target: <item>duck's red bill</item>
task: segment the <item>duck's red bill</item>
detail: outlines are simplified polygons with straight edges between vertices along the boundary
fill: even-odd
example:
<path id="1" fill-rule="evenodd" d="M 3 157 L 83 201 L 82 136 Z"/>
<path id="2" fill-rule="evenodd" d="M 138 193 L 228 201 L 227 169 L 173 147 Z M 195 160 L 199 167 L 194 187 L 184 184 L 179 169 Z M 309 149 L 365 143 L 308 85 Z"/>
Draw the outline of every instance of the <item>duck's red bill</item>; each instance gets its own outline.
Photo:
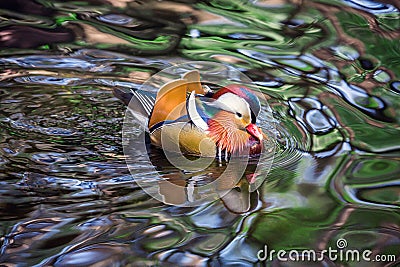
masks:
<path id="1" fill-rule="evenodd" d="M 246 130 L 251 136 L 260 141 L 262 141 L 264 137 L 264 136 L 260 128 L 254 124 L 249 124 L 246 128 Z"/>

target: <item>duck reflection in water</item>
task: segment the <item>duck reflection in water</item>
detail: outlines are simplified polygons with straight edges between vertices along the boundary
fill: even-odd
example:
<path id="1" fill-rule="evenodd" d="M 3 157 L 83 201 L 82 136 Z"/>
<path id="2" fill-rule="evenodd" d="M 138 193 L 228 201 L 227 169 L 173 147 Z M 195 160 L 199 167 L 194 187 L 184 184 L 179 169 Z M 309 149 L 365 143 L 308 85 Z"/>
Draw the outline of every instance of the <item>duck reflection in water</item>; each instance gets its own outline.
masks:
<path id="1" fill-rule="evenodd" d="M 207 199 L 214 200 L 220 199 L 227 209 L 234 213 L 243 213 L 249 211 L 257 205 L 258 195 L 258 190 L 251 192 L 251 184 L 253 183 L 259 157 L 255 157 L 250 159 L 243 174 L 239 173 L 234 170 L 228 170 L 227 174 L 227 163 L 221 164 L 218 160 L 214 160 L 210 166 L 200 171 L 189 172 L 173 166 L 164 154 L 162 150 L 150 145 L 148 148 L 148 154 L 151 162 L 161 176 L 157 183 L 153 183 L 162 199 L 165 204 L 181 206 L 193 205 Z"/>

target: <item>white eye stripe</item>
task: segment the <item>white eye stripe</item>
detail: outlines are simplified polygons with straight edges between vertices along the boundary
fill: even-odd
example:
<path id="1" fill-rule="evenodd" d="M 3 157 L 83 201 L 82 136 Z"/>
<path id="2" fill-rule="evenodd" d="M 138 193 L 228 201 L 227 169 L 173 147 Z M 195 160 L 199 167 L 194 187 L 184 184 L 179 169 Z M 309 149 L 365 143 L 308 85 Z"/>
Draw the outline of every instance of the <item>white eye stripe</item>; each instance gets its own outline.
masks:
<path id="1" fill-rule="evenodd" d="M 251 114 L 250 105 L 242 98 L 232 93 L 225 93 L 216 100 L 217 103 L 219 107 L 220 108 L 235 114 L 236 116 L 236 113 L 240 113 L 242 116 L 251 116 Z"/>

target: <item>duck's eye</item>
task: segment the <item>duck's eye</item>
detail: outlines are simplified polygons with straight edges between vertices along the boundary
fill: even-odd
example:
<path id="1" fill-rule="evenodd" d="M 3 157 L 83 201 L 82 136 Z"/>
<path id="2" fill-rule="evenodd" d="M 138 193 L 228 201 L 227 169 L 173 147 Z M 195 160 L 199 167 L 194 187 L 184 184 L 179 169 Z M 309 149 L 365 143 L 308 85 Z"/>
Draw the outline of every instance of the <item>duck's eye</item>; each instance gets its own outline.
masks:
<path id="1" fill-rule="evenodd" d="M 236 115 L 238 118 L 242 118 L 242 114 L 238 112 L 236 112 Z"/>

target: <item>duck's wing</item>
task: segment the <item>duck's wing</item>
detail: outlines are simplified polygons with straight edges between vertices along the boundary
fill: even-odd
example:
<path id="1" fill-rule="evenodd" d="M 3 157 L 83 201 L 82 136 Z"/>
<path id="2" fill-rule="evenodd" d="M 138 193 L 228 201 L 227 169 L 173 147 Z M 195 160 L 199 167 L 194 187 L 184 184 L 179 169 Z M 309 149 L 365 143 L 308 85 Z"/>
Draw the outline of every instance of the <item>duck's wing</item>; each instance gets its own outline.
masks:
<path id="1" fill-rule="evenodd" d="M 197 94 L 202 95 L 208 93 L 208 89 L 200 84 L 200 73 L 196 70 L 186 72 L 181 79 L 174 80 L 163 85 L 157 93 L 150 92 L 132 89 L 127 90 L 116 88 L 113 91 L 115 96 L 128 106 L 132 113 L 142 125 L 147 125 L 149 129 L 154 129 L 165 122 L 170 123 L 175 122 L 190 121 L 187 111 L 187 97 L 188 93 L 193 91 Z"/>
<path id="2" fill-rule="evenodd" d="M 189 93 L 193 91 L 198 95 L 206 95 L 209 91 L 208 87 L 203 87 L 200 81 L 200 74 L 198 70 L 193 70 L 188 72 L 183 75 L 183 79 L 187 81 L 188 83 L 187 92 L 189 92 Z"/>
<path id="3" fill-rule="evenodd" d="M 218 112 L 222 109 L 216 108 L 211 104 L 216 101 L 210 98 L 196 95 L 194 91 L 187 97 L 185 104 L 186 112 L 182 112 L 180 117 L 171 119 L 164 120 L 154 124 L 150 128 L 150 132 L 153 132 L 162 126 L 168 125 L 168 126 L 188 124 L 189 126 L 197 128 L 196 131 L 205 132 L 208 128 L 207 122 Z"/>
<path id="4" fill-rule="evenodd" d="M 158 91 L 156 99 L 153 110 L 150 116 L 149 124 L 148 125 L 149 129 L 154 128 L 155 125 L 162 123 L 165 121 L 174 121 L 183 116 L 187 114 L 185 106 L 186 100 L 187 85 L 187 81 L 182 79 L 178 79 L 167 83 Z"/>
<path id="5" fill-rule="evenodd" d="M 128 89 L 113 88 L 113 94 L 119 99 L 126 105 L 127 105 L 129 109 L 136 119 L 139 121 L 140 125 L 144 126 L 148 124 L 148 119 L 150 115 L 154 105 L 156 97 L 155 93 L 140 90 L 132 89 Z"/>

